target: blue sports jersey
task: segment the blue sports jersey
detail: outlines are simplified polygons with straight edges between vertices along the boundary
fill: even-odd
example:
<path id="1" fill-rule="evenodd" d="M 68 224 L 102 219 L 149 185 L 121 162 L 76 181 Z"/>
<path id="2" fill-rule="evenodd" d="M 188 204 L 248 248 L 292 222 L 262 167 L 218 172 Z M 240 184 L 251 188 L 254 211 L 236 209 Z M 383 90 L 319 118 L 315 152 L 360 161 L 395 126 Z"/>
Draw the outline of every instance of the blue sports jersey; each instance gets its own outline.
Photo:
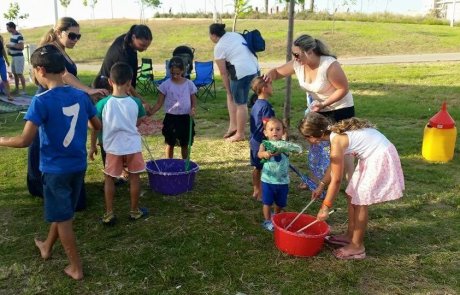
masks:
<path id="1" fill-rule="evenodd" d="M 264 130 L 263 120 L 268 119 L 275 116 L 275 113 L 271 104 L 265 99 L 257 99 L 253 106 L 251 110 L 250 121 L 250 130 L 251 136 L 250 140 L 257 142 L 260 146 L 260 144 L 264 138 L 263 130 Z"/>
<path id="2" fill-rule="evenodd" d="M 46 91 L 36 95 L 32 100 L 24 119 L 33 123 L 39 127 L 40 143 L 40 171 L 44 173 L 54 173 L 58 174 L 78 172 L 86 169 L 87 163 L 86 141 L 87 139 L 87 121 L 96 115 L 96 110 L 87 94 L 82 91 L 69 86 L 61 86 Z"/>

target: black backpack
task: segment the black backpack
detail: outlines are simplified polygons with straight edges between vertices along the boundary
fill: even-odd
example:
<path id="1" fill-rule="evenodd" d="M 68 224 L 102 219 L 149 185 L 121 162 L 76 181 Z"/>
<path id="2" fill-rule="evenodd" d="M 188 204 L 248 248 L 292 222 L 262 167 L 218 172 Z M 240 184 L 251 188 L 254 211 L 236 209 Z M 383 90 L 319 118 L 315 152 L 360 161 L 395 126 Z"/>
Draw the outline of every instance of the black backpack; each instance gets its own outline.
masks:
<path id="1" fill-rule="evenodd" d="M 259 30 L 256 29 L 251 31 L 246 30 L 245 29 L 241 35 L 242 35 L 246 42 L 242 44 L 246 46 L 247 46 L 250 51 L 257 57 L 257 52 L 261 52 L 265 50 L 265 41 L 262 36 Z"/>

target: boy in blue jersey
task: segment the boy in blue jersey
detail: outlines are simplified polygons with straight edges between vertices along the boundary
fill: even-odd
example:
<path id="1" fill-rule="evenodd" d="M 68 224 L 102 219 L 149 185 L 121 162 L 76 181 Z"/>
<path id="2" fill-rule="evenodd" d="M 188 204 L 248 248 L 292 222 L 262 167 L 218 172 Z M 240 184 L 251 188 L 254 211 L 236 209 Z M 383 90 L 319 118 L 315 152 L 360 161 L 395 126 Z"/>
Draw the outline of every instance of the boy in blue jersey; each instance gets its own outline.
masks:
<path id="1" fill-rule="evenodd" d="M 73 229 L 73 219 L 75 206 L 83 183 L 87 165 L 86 152 L 87 126 L 97 129 L 101 129 L 101 123 L 96 116 L 96 111 L 87 94 L 64 84 L 62 77 L 65 70 L 65 62 L 64 57 L 54 45 L 46 45 L 35 50 L 31 57 L 35 82 L 48 90 L 35 96 L 24 118 L 26 122 L 22 134 L 14 137 L 0 137 L 0 146 L 17 147 L 28 147 L 38 131 L 40 138 L 40 169 L 43 181 L 45 220 L 51 223 L 46 241 L 35 239 L 35 243 L 38 248 L 43 259 L 48 259 L 51 255 L 53 245 L 59 238 L 70 263 L 64 271 L 71 279 L 79 280 L 83 278 L 83 272 Z"/>
<path id="2" fill-rule="evenodd" d="M 253 192 L 252 197 L 257 200 L 261 200 L 262 193 L 261 184 L 261 173 L 263 166 L 258 156 L 259 148 L 264 138 L 265 140 L 264 131 L 264 123 L 268 121 L 269 118 L 276 116 L 272 106 L 268 100 L 272 95 L 273 90 L 271 82 L 269 83 L 264 81 L 262 75 L 253 79 L 251 86 L 253 91 L 256 93 L 258 97 L 251 109 L 250 118 L 250 160 L 251 164 L 254 168 L 252 174 Z"/>

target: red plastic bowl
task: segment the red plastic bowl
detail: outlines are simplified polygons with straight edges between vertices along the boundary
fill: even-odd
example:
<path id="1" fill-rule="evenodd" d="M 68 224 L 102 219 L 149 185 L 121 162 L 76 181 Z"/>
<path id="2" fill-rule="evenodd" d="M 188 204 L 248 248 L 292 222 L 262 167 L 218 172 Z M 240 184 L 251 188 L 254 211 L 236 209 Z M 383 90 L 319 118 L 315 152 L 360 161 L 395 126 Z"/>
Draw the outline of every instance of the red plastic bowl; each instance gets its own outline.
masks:
<path id="1" fill-rule="evenodd" d="M 318 222 L 300 233 L 296 233 L 296 231 L 316 220 L 316 217 L 310 215 L 304 214 L 301 215 L 288 230 L 285 229 L 298 214 L 295 212 L 285 212 L 274 215 L 272 219 L 274 226 L 274 238 L 276 247 L 281 251 L 294 256 L 305 257 L 314 256 L 319 253 L 324 243 L 324 237 L 330 233 L 330 227 L 326 222 L 322 221 Z"/>

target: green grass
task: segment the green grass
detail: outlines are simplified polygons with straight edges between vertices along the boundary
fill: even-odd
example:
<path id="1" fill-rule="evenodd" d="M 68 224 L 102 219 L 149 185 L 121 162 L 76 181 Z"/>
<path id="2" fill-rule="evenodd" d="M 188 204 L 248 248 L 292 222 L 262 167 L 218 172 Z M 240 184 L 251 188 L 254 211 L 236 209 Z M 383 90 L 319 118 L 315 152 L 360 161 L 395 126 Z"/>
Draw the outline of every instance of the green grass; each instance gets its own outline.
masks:
<path id="1" fill-rule="evenodd" d="M 446 99 L 451 117 L 460 120 L 460 81 L 460 62 L 420 64 L 345 66 L 355 100 L 357 115 L 371 120 L 396 146 L 400 154 L 406 182 L 405 196 L 400 200 L 370 207 L 369 226 L 365 241 L 368 258 L 363 261 L 337 261 L 326 246 L 317 256 L 309 258 L 294 258 L 276 250 L 272 236 L 260 227 L 262 219 L 261 206 L 250 199 L 251 187 L 251 169 L 248 165 L 248 143 L 227 144 L 221 138 L 226 126 L 227 118 L 221 82 L 218 81 L 218 97 L 203 104 L 210 110 L 197 109 L 197 136 L 192 151 L 192 160 L 200 165 L 193 191 L 176 197 L 158 195 L 148 188 L 146 174 L 142 179 L 144 193 L 141 198 L 141 204 L 150 208 L 153 213 L 148 219 L 132 223 L 127 218 L 129 199 L 126 186 L 118 189 L 114 205 L 120 221 L 115 227 L 107 228 L 97 223 L 104 206 L 102 188 L 101 160 L 89 163 L 87 175 L 88 209 L 76 214 L 75 228 L 86 277 L 83 282 L 74 282 L 64 276 L 61 270 L 68 264 L 62 248 L 58 242 L 51 260 L 43 262 L 32 241 L 35 236 L 44 237 L 49 226 L 43 221 L 42 200 L 29 196 L 25 184 L 27 150 L 1 148 L 0 177 L 0 294 L 235 294 L 239 292 L 247 294 L 456 294 L 460 292 L 458 280 L 460 271 L 458 230 L 460 226 L 460 177 L 458 171 L 460 160 L 458 140 L 453 161 L 445 164 L 428 163 L 421 158 L 421 150 L 424 125 Z M 287 210 L 299 212 L 309 200 L 308 192 L 298 190 L 299 178 L 293 174 Z M 305 107 L 304 95 L 293 80 L 292 126 L 299 120 Z M 0 136 L 19 134 L 24 123 L 14 121 L 15 114 L 2 114 Z M 278 117 L 283 115 L 284 81 L 277 81 L 272 102 Z M 342 231 L 346 225 L 346 213 L 343 209 L 328 220 L 334 233 Z M 159 135 L 147 138 L 155 158 L 163 157 L 163 137 Z M 292 156 L 293 163 L 305 171 L 305 154 Z M 307 213 L 316 214 L 319 204 L 313 204 Z M 92 73 L 81 73 L 84 81 L 92 80 Z M 340 197 L 336 207 L 345 208 L 344 198 Z M 293 136 L 298 133 L 291 128 Z"/>
<path id="2" fill-rule="evenodd" d="M 378 55 L 408 54 L 442 52 L 459 52 L 460 27 L 452 28 L 446 25 L 403 24 L 371 22 L 347 21 L 296 20 L 294 26 L 295 36 L 305 33 L 309 34 L 326 42 L 339 57 Z M 152 58 L 155 64 L 162 64 L 165 59 L 169 59 L 174 48 L 183 44 L 188 44 L 196 49 L 195 60 L 212 60 L 214 44 L 209 40 L 208 28 L 213 20 L 207 19 L 154 19 L 147 22 L 154 35 L 153 42 L 149 49 L 140 55 Z M 131 25 L 137 23 L 137 20 L 117 19 L 109 20 L 80 21 L 82 37 L 74 49 L 68 51 L 70 55 L 77 63 L 89 63 L 100 64 L 109 46 L 117 36 L 128 31 Z M 240 19 L 237 24 L 237 30 L 258 28 L 262 33 L 266 41 L 266 51 L 260 53 L 260 62 L 285 60 L 286 52 L 286 35 L 288 24 L 287 20 L 268 19 Z M 50 29 L 49 27 L 21 30 L 27 43 L 37 44 L 42 35 Z M 227 30 L 231 30 L 232 21 L 226 18 Z M 2 34 L 6 38 L 8 34 Z"/>

